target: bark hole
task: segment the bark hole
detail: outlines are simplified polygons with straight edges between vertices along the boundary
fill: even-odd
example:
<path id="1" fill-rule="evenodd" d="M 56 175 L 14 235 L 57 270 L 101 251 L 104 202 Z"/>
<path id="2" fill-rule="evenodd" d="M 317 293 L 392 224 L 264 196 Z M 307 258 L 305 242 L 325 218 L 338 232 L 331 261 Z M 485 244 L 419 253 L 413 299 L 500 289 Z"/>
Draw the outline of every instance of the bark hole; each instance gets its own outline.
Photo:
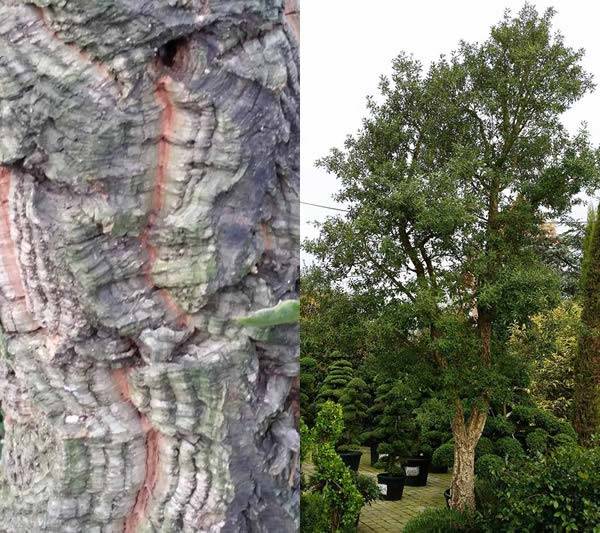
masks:
<path id="1" fill-rule="evenodd" d="M 178 67 L 183 63 L 183 59 L 188 46 L 188 41 L 186 37 L 178 37 L 167 42 L 158 49 L 158 57 L 160 64 L 170 69 Z"/>

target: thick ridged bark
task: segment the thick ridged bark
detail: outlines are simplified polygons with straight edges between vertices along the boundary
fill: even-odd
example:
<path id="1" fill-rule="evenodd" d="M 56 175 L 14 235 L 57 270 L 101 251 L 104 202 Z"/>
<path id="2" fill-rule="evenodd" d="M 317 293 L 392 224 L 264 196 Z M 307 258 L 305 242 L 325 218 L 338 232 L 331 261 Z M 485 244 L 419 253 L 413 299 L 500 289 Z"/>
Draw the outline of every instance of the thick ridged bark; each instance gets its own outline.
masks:
<path id="1" fill-rule="evenodd" d="M 455 403 L 455 412 L 452 422 L 452 427 L 454 442 L 454 461 L 450 505 L 453 509 L 474 511 L 475 507 L 475 475 L 474 471 L 475 457 L 475 449 L 483 431 L 487 417 L 487 411 L 474 407 L 466 424 L 462 401 L 458 400 Z"/>
<path id="2" fill-rule="evenodd" d="M 297 26 L 286 23 L 282 0 L 179 0 L 140 2 L 117 0 L 24 3 L 0 0 L 0 247 L 1 397 L 6 429 L 0 497 L 1 531 L 211 531 L 295 531 L 298 521 L 298 442 L 294 388 L 298 371 L 296 325 L 257 329 L 242 327 L 236 318 L 295 296 L 298 273 L 299 106 Z"/>

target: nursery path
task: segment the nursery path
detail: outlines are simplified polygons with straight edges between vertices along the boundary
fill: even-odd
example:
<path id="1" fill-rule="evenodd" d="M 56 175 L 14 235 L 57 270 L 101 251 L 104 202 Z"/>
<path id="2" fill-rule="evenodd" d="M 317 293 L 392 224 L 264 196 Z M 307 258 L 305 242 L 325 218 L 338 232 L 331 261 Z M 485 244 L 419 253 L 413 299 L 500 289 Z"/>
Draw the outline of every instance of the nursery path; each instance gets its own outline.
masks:
<path id="1" fill-rule="evenodd" d="M 426 508 L 433 507 L 440 507 L 445 505 L 443 493 L 451 484 L 451 474 L 433 474 L 429 473 L 426 487 L 417 487 L 405 486 L 402 499 L 398 501 L 388 501 L 380 500 L 364 507 L 361 512 L 358 533 L 389 532 L 400 533 L 408 521 Z M 375 476 L 380 470 L 373 468 L 370 464 L 369 448 L 363 448 L 359 472 Z"/>

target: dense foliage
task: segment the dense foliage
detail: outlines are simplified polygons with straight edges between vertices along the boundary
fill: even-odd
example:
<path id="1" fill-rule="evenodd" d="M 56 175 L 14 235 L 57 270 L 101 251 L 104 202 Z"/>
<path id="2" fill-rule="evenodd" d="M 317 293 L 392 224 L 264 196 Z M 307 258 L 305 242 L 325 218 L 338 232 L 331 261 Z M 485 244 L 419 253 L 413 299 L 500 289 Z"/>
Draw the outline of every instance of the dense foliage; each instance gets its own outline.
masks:
<path id="1" fill-rule="evenodd" d="M 415 360 L 430 365 L 429 375 L 440 374 L 441 395 L 452 404 L 455 414 L 452 425 L 456 444 L 464 453 L 472 453 L 491 407 L 517 402 L 528 382 L 524 375 L 525 362 L 505 347 L 514 323 L 527 324 L 530 316 L 556 306 L 565 286 L 562 272 L 548 250 L 561 245 L 558 229 L 567 218 L 581 191 L 598 185 L 598 155 L 584 127 L 572 136 L 561 123 L 561 115 L 593 87 L 590 75 L 582 68 L 583 51 L 568 47 L 560 34 L 552 31 L 552 9 L 541 14 L 527 4 L 514 18 L 508 12 L 483 43 L 462 43 L 450 57 L 443 56 L 426 70 L 413 58 L 403 53 L 394 60 L 392 77 L 380 81 L 381 100 L 370 99 L 362 128 L 320 161 L 321 166 L 339 178 L 341 186 L 337 199 L 349 205 L 347 214 L 326 220 L 317 239 L 306 244 L 328 280 L 346 285 L 357 298 L 378 296 L 395 309 L 384 311 L 391 327 L 402 339 L 395 351 L 395 367 L 408 372 Z M 453 503 L 457 508 L 473 507 L 473 471 L 455 475 L 454 483 L 465 484 Z M 503 441 L 506 454 L 510 442 Z"/>
<path id="2" fill-rule="evenodd" d="M 583 445 L 591 445 L 596 434 L 600 435 L 600 208 L 590 219 L 584 244 L 584 259 L 582 269 L 582 279 L 581 288 L 582 308 L 581 319 L 582 323 L 578 353 L 575 363 L 575 390 L 574 399 L 575 405 L 574 424 Z"/>
<path id="3" fill-rule="evenodd" d="M 558 447 L 551 455 L 539 456 L 537 460 L 508 465 L 496 456 L 483 454 L 478 461 L 478 511 L 474 516 L 440 508 L 427 510 L 411 520 L 403 531 L 413 533 L 466 531 L 482 533 L 494 533 L 499 531 L 531 533 L 543 531 L 553 532 L 584 531 L 594 533 L 600 532 L 600 448 L 588 450 L 578 447 L 572 440 L 570 445 Z"/>
<path id="4" fill-rule="evenodd" d="M 301 434 L 302 440 L 301 444 L 305 460 L 311 458 L 315 469 L 303 486 L 304 504 L 309 505 L 308 514 L 310 524 L 324 522 L 313 506 L 319 503 L 323 512 L 326 516 L 327 529 L 322 529 L 323 533 L 345 533 L 354 531 L 357 519 L 364 500 L 356 485 L 356 480 L 353 474 L 344 464 L 334 449 L 344 429 L 342 406 L 326 400 L 319 409 L 313 429 L 303 426 Z M 315 493 L 320 496 L 308 496 Z"/>
<path id="5" fill-rule="evenodd" d="M 378 300 L 369 294 L 360 295 L 345 291 L 330 283 L 324 271 L 315 266 L 304 270 L 302 274 L 300 304 L 301 311 L 300 320 L 301 335 L 300 344 L 302 355 L 314 358 L 327 365 L 340 353 L 351 359 L 354 366 L 359 366 L 369 351 L 369 327 L 368 320 L 377 314 Z"/>
<path id="6" fill-rule="evenodd" d="M 369 504 L 381 496 L 377 483 L 372 477 L 350 471 L 344 464 L 336 451 L 336 446 L 344 431 L 343 407 L 331 401 L 325 401 L 319 408 L 314 426 L 310 429 L 302 420 L 300 424 L 302 464 L 311 459 L 315 469 L 307 479 L 303 474 L 301 504 L 301 531 L 308 533 L 350 533 L 355 531 L 360 510 L 364 504 Z"/>
<path id="7" fill-rule="evenodd" d="M 345 429 L 343 439 L 345 442 L 358 444 L 364 423 L 366 421 L 368 406 L 370 402 L 369 388 L 365 381 L 359 377 L 353 377 L 346 385 L 338 401 L 342 404 Z"/>
<path id="8" fill-rule="evenodd" d="M 573 415 L 572 409 L 574 382 L 574 366 L 577 353 L 581 308 L 577 302 L 569 299 L 561 302 L 559 306 L 531 316 L 530 324 L 513 327 L 509 343 L 511 351 L 529 363 L 530 388 L 532 396 L 537 404 L 564 419 L 571 419 Z"/>
<path id="9" fill-rule="evenodd" d="M 559 447 L 552 455 L 541 457 L 537 460 L 524 462 L 517 468 L 496 469 L 491 475 L 491 482 L 488 486 L 492 493 L 491 497 L 479 509 L 482 515 L 482 528 L 486 531 L 513 531 L 526 532 L 549 531 L 553 532 L 572 531 L 584 531 L 595 532 L 600 531 L 600 449 L 586 450 L 575 445 Z"/>
<path id="10" fill-rule="evenodd" d="M 340 403 L 340 400 L 345 391 L 346 387 L 354 377 L 355 370 L 351 362 L 345 359 L 340 358 L 333 361 L 327 370 L 327 373 L 319 389 L 319 392 L 316 398 L 317 407 L 327 401 L 331 401 L 335 403 Z"/>

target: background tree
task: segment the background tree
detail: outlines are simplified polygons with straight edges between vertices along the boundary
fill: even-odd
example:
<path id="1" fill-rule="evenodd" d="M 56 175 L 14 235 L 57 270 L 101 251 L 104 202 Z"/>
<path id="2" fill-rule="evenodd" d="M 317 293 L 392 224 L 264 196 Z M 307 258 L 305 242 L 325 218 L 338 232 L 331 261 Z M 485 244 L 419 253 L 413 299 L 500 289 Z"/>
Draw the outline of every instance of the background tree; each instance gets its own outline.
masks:
<path id="1" fill-rule="evenodd" d="M 582 268 L 582 310 L 581 315 L 582 327 L 579 343 L 579 348 L 575 363 L 574 425 L 581 443 L 588 446 L 592 443 L 592 436 L 600 431 L 600 219 L 600 208 L 590 218 L 584 243 L 584 256 Z"/>
<path id="2" fill-rule="evenodd" d="M 597 160 L 584 129 L 571 136 L 560 123 L 561 114 L 593 87 L 590 77 L 581 66 L 583 51 L 570 48 L 551 29 L 552 9 L 541 15 L 528 4 L 513 19 L 508 11 L 502 21 L 492 28 L 490 38 L 481 44 L 462 43 L 450 58 L 442 57 L 424 73 L 419 62 L 403 54 L 394 61 L 392 78 L 381 80 L 382 103 L 369 99 L 369 114 L 357 135 L 347 139 L 343 150 L 335 149 L 319 163 L 340 179 L 342 188 L 336 198 L 349 204 L 347 216 L 330 219 L 323 224 L 320 237 L 306 245 L 333 279 L 344 279 L 355 291 L 383 291 L 411 318 L 431 361 L 446 377 L 447 393 L 454 407 L 453 430 L 455 453 L 451 505 L 456 508 L 474 507 L 474 450 L 483 429 L 489 405 L 511 367 L 503 363 L 510 324 L 549 305 L 559 279 L 545 264 L 539 250 L 541 241 L 547 242 L 547 220 L 558 220 L 570 211 L 578 192 L 597 178 Z"/>
<path id="3" fill-rule="evenodd" d="M 560 305 L 532 316 L 530 324 L 521 326 L 515 325 L 512 329 L 508 348 L 529 364 L 530 388 L 532 397 L 536 404 L 563 419 L 572 420 L 573 415 L 574 373 L 575 360 L 577 356 L 581 309 L 580 305 L 572 300 L 563 300 Z"/>
<path id="4" fill-rule="evenodd" d="M 0 320 L 2 327 L 0 397 L 6 417 L 0 493 L 0 519 L 3 531 L 297 531 L 299 498 L 297 414 L 293 386 L 297 373 L 298 325 L 258 329 L 243 326 L 237 318 L 295 297 L 299 262 L 299 112 L 298 47 L 280 0 L 193 0 L 134 2 L 116 0 L 65 2 L 0 0 Z"/>
<path id="5" fill-rule="evenodd" d="M 302 271 L 301 290 L 301 355 L 316 358 L 325 366 L 335 361 L 333 354 L 340 352 L 357 367 L 369 355 L 368 332 L 369 321 L 374 315 L 377 308 L 376 299 L 371 295 L 359 295 L 351 293 L 339 287 L 328 278 L 327 274 L 314 265 Z"/>
<path id="6" fill-rule="evenodd" d="M 309 426 L 313 424 L 316 414 L 316 405 L 315 401 L 321 382 L 321 372 L 317 360 L 308 356 L 304 356 L 300 358 L 300 405 L 302 417 Z"/>

